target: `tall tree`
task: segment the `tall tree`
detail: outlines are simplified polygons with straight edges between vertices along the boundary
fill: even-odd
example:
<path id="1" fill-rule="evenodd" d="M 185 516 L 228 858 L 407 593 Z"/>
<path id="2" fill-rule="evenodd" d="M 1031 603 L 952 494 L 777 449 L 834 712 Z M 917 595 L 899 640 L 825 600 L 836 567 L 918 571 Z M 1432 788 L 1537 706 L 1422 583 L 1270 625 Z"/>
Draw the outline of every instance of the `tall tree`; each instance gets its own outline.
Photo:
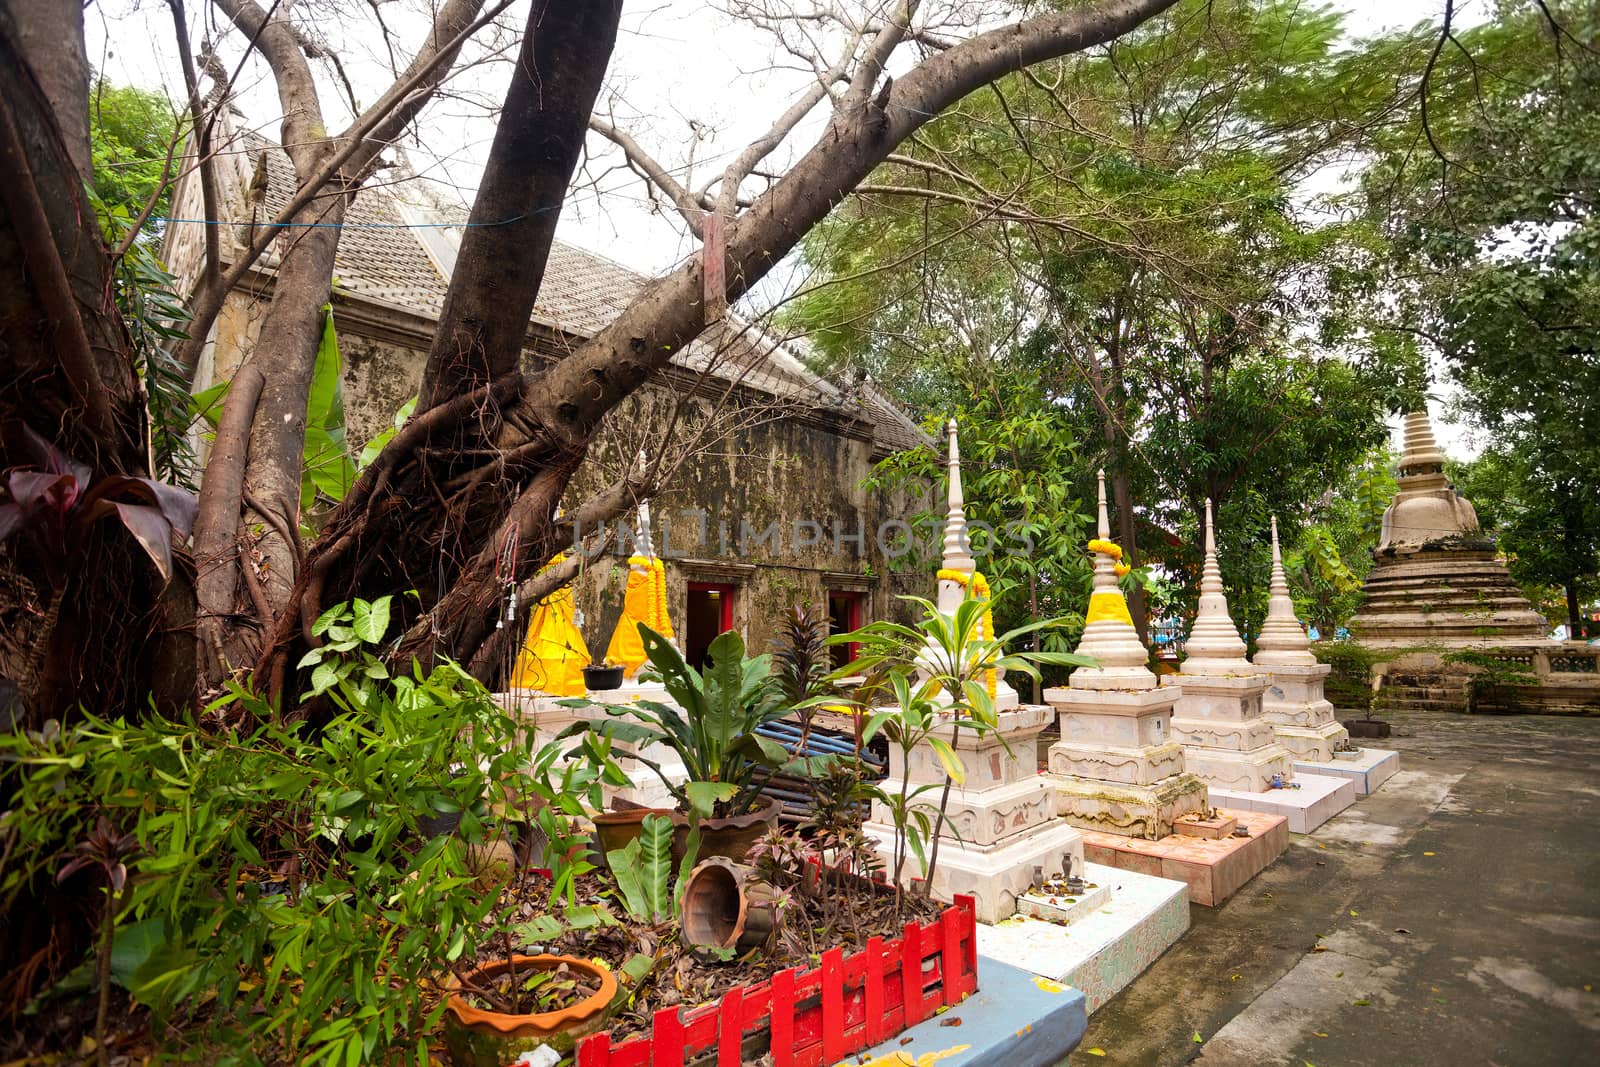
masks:
<path id="1" fill-rule="evenodd" d="M 1374 237 L 1368 225 L 1316 217 L 1297 186 L 1348 151 L 1363 117 L 1392 105 L 1396 88 L 1370 69 L 1349 77 L 1340 54 L 1341 23 L 1328 9 L 1240 0 L 1195 11 L 1181 7 L 1099 50 L 1091 61 L 1032 71 L 1004 80 L 922 133 L 858 190 L 858 202 L 808 241 L 807 252 L 823 277 L 793 315 L 833 362 L 860 363 L 891 384 L 911 382 L 929 397 L 926 380 L 968 360 L 1041 375 L 1050 413 L 1096 443 L 1085 458 L 1109 468 L 1117 534 L 1133 562 L 1141 561 L 1146 537 L 1157 536 L 1156 558 L 1186 569 L 1199 564 L 1193 531 L 1203 500 L 1236 497 L 1249 505 L 1223 510 L 1224 548 L 1260 539 L 1269 511 L 1298 507 L 1381 437 L 1388 373 L 1411 357 L 1408 346 L 1359 329 L 1349 293 L 1371 279 Z"/>
<path id="2" fill-rule="evenodd" d="M 518 367 L 528 312 L 538 288 L 556 205 L 543 199 L 538 224 L 470 228 L 427 370 L 428 402 L 365 471 L 305 557 L 273 626 L 259 665 L 278 693 L 296 693 L 287 676 L 317 639 L 310 624 L 327 604 L 414 587 L 423 594 L 395 656 L 450 654 L 486 670 L 500 658 L 491 619 L 509 588 L 525 603 L 572 576 L 575 564 L 533 577 L 571 534 L 555 520 L 556 503 L 606 414 L 709 326 L 699 257 L 649 284 L 611 324 L 560 362 L 526 378 Z M 717 194 L 675 196 L 698 231 L 708 209 L 725 218 L 725 280 L 717 307 L 746 293 L 873 167 L 944 108 L 1007 72 L 1109 41 L 1169 6 L 1173 0 L 1103 0 L 1061 12 L 1047 12 L 959 39 L 929 38 L 917 3 L 864 11 L 825 76 L 720 174 Z M 534 4 L 475 212 L 482 217 L 564 187 L 610 51 L 618 4 Z M 305 306 L 285 304 L 270 346 L 265 332 L 256 352 L 264 365 L 235 379 L 207 476 L 196 552 L 203 567 L 225 567 L 247 493 L 270 509 L 298 485 L 298 438 L 305 416 Z M 348 185 L 325 188 L 324 174 L 354 182 L 363 170 L 351 161 L 389 141 L 458 44 L 460 35 L 439 30 L 390 94 L 400 100 L 380 121 L 364 121 L 331 142 L 313 125 L 288 131 L 284 143 L 305 148 L 290 221 L 321 224 L 337 217 Z M 272 63 L 291 123 L 299 124 L 311 104 L 294 30 L 245 0 L 220 0 Z M 71 440 L 43 421 L 45 437 L 92 453 L 99 432 L 116 433 L 109 413 L 96 417 L 105 390 L 76 388 L 64 351 L 37 343 L 27 354 L 58 379 L 57 410 L 79 398 Z M 25 288 L 72 252 L 103 266 L 100 241 L 69 215 L 56 236 L 40 230 L 23 255 L 8 258 Z M 823 133 L 786 173 L 758 195 L 740 191 L 764 159 L 818 106 L 830 110 Z M 307 269 L 291 272 L 280 258 L 276 288 L 319 306 L 327 290 L 325 245 L 298 233 L 289 243 Z M 568 515 L 568 524 L 620 513 L 652 487 L 648 470 L 614 485 Z M 64 150 L 13 185 L 71 203 L 72 160 Z M 108 639 L 128 613 L 149 609 L 137 595 L 77 631 L 77 641 L 126 654 L 127 643 Z M 23 77 L 56 57 L 33 37 L 8 33 L 4 42 Z M 52 103 L 69 111 L 83 102 L 33 91 L 50 139 L 61 144 Z M 220 580 L 221 600 L 203 594 L 204 610 L 231 620 L 237 586 Z M 29 401 L 36 382 L 7 376 L 5 402 L 14 409 Z M 892 79 L 888 74 L 895 51 L 915 45 L 927 53 Z M 90 300 L 84 320 L 115 335 L 116 317 Z M 493 565 L 513 532 L 518 534 L 510 576 Z M 55 47 L 82 58 L 82 34 L 57 40 Z M 113 342 L 103 346 L 126 375 L 126 352 Z M 35 716 L 56 712 L 64 704 L 29 700 Z M 504 297 L 493 301 L 465 284 L 469 278 Z M 203 636 L 202 649 L 232 638 L 224 632 Z M 462 5 L 441 7 L 439 20 L 459 18 Z"/>
<path id="3" fill-rule="evenodd" d="M 1540 2 L 1508 4 L 1489 22 L 1462 31 L 1447 21 L 1433 51 L 1419 59 L 1421 109 L 1385 130 L 1376 161 L 1363 178 L 1359 200 L 1393 237 L 1388 326 L 1421 339 L 1439 356 L 1458 389 L 1459 407 L 1492 446 L 1471 472 L 1472 491 L 1508 504 L 1496 513 L 1520 579 L 1563 586 L 1569 625 L 1579 630 L 1579 602 L 1596 577 L 1592 502 L 1600 497 L 1600 218 L 1600 54 L 1592 44 L 1600 30 L 1600 14 L 1593 4 Z"/>

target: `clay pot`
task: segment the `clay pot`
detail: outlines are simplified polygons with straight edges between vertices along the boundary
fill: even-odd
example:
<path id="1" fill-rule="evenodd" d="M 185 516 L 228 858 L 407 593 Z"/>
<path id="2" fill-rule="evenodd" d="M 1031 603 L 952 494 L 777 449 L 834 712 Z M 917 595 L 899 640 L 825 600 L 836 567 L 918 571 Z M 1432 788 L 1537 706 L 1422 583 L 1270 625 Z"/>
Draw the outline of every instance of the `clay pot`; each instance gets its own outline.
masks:
<path id="1" fill-rule="evenodd" d="M 533 1014 L 505 1014 L 472 1007 L 457 991 L 449 995 L 444 1016 L 445 1043 L 454 1067 L 499 1067 L 516 1059 L 521 1053 L 547 1045 L 564 1056 L 572 1052 L 578 1039 L 601 1030 L 607 1023 L 611 1004 L 619 988 L 610 970 L 593 962 L 572 957 L 551 955 L 512 957 L 517 969 L 553 969 L 562 964 L 597 981 L 599 988 L 595 994 L 564 1010 Z M 468 981 L 493 978 L 506 970 L 508 963 L 502 959 L 483 964 L 469 974 Z M 447 988 L 460 989 L 460 981 L 453 976 Z"/>
<path id="2" fill-rule="evenodd" d="M 629 842 L 639 837 L 643 820 L 653 814 L 671 817 L 675 814 L 671 809 L 658 809 L 642 807 L 637 807 L 624 810 L 597 813 L 592 819 L 595 831 L 596 853 L 593 861 L 600 867 L 606 867 L 606 853 L 625 848 Z"/>
<path id="3" fill-rule="evenodd" d="M 696 947 L 732 949 L 744 953 L 769 944 L 782 920 L 778 909 L 783 895 L 776 887 L 758 878 L 753 868 L 716 856 L 699 863 L 686 879 L 680 909 L 680 936 L 685 943 Z"/>
<path id="4" fill-rule="evenodd" d="M 748 814 L 721 819 L 702 819 L 699 824 L 701 840 L 697 858 L 702 859 L 718 855 L 737 862 L 743 859 L 753 844 L 768 832 L 777 828 L 782 802 L 769 796 L 763 806 Z M 686 851 L 690 826 L 688 816 L 680 812 L 672 812 L 674 825 L 673 854 L 674 864 L 680 863 Z"/>

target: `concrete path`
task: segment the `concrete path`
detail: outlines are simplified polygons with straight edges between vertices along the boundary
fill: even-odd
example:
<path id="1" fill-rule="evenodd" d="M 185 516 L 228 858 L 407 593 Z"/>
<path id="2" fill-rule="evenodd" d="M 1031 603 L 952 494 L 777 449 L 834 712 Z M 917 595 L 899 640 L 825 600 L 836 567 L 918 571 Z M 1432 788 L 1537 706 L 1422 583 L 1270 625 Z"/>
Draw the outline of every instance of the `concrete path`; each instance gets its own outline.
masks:
<path id="1" fill-rule="evenodd" d="M 1379 744 L 1402 752 L 1402 770 L 1378 792 L 1294 844 L 1282 858 L 1218 910 L 1194 906 L 1192 930 L 1140 978 L 1093 1016 L 1072 1066 L 1197 1064 L 1206 1067 L 1408 1067 L 1412 1065 L 1530 1067 L 1600 1064 L 1600 719 L 1389 714 L 1398 736 Z"/>

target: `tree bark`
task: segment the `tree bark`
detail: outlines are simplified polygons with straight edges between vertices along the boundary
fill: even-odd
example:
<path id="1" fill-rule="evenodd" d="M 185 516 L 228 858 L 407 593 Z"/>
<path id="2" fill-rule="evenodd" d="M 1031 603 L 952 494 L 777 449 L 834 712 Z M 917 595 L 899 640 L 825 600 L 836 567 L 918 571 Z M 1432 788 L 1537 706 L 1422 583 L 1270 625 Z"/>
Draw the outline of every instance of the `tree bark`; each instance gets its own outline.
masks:
<path id="1" fill-rule="evenodd" d="M 451 283 L 425 368 L 419 411 L 482 386 L 517 368 L 568 184 L 583 147 L 589 117 L 615 44 L 622 0 L 597 0 L 579 5 L 569 18 L 557 18 L 554 9 L 569 6 L 554 0 L 537 0 L 533 6 L 486 167 L 461 245 Z"/>
<path id="2" fill-rule="evenodd" d="M 410 618 L 401 654 L 426 660 L 443 652 L 465 663 L 475 660 L 498 598 L 546 563 L 559 547 L 550 512 L 605 416 L 706 328 L 699 257 L 647 285 L 612 323 L 509 399 L 508 409 L 475 408 L 476 431 L 496 445 L 502 457 L 468 480 L 468 486 L 500 488 L 497 494 L 458 495 L 435 509 L 419 509 L 415 502 L 437 492 L 441 474 L 408 453 L 365 473 L 311 550 L 296 592 L 301 623 L 338 599 L 435 585 L 431 572 L 450 567 L 436 596 L 424 593 L 424 612 Z M 839 110 L 817 143 L 726 232 L 726 299 L 743 295 L 902 141 L 963 95 L 1023 66 L 1109 41 L 1170 6 L 1173 0 L 1111 0 L 1062 12 L 1052 12 L 980 35 L 924 60 L 899 79 Z M 428 366 L 429 400 L 440 409 L 454 391 L 500 385 L 494 370 L 515 365 L 527 326 L 523 301 L 493 307 L 457 294 L 469 272 L 485 278 L 508 277 L 506 265 L 468 263 L 462 254 L 441 336 L 473 345 L 463 366 L 456 348 L 435 349 Z M 282 619 L 259 669 L 277 678 L 310 640 L 305 628 Z M 534 262 L 546 253 L 485 228 L 473 254 Z M 485 175 L 505 164 L 500 154 L 550 135 L 537 129 L 498 136 Z M 491 564 L 506 536 L 519 536 L 515 571 L 497 588 Z M 563 127 L 589 116 L 523 110 L 520 120 Z M 551 5 L 540 29 L 554 33 L 559 22 L 585 17 L 567 5 Z M 518 267 L 519 284 L 538 285 L 537 271 Z M 473 307 L 503 320 L 463 321 Z M 507 485 L 528 485 L 518 498 L 504 494 Z M 541 70 L 548 91 L 548 80 L 571 71 Z M 460 432 L 455 422 L 440 432 Z M 476 534 L 458 541 L 463 528 Z"/>

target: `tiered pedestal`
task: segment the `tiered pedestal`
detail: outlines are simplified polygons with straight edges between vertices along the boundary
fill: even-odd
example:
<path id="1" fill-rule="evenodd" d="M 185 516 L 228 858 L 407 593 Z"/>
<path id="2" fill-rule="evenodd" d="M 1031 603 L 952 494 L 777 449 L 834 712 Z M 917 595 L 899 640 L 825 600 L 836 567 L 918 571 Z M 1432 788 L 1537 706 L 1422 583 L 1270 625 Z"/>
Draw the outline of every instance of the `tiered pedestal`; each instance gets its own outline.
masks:
<path id="1" fill-rule="evenodd" d="M 1376 790 L 1400 768 L 1398 752 L 1365 747 L 1341 751 L 1338 746 L 1349 741 L 1348 731 L 1337 721 L 1333 706 L 1323 695 L 1324 680 L 1332 666 L 1325 664 L 1286 665 L 1260 664 L 1262 669 L 1269 672 L 1273 680 L 1263 699 L 1263 716 L 1271 725 L 1278 742 L 1291 753 L 1295 774 L 1345 778 L 1354 782 L 1357 796 L 1367 795 Z"/>
<path id="2" fill-rule="evenodd" d="M 1206 782 L 1208 788 L 1257 793 L 1269 788 L 1275 774 L 1286 781 L 1292 774 L 1290 754 L 1275 741 L 1271 724 L 1262 718 L 1262 697 L 1269 683 L 1266 675 L 1217 675 L 1186 674 L 1163 676 L 1162 686 L 1180 690 L 1171 727 L 1174 738 L 1183 744 L 1185 767 Z"/>
<path id="3" fill-rule="evenodd" d="M 1190 902 L 1210 907 L 1219 906 L 1285 851 L 1289 844 L 1288 820 L 1284 816 L 1245 811 L 1218 809 L 1223 821 L 1234 824 L 1227 835 L 1178 833 L 1156 842 L 1140 841 L 1094 832 L 1085 833 L 1086 856 L 1091 865 L 1104 864 L 1125 870 L 1185 882 Z M 1234 830 L 1245 830 L 1249 836 L 1238 836 Z"/>
<path id="4" fill-rule="evenodd" d="M 1177 693 L 1154 688 L 1098 690 L 1055 688 L 1046 691 L 1045 699 L 1060 715 L 1061 739 L 1049 748 L 1047 769 L 1057 795 L 1057 812 L 1075 826 L 1107 833 L 1153 840 L 1169 835 L 1178 817 L 1208 808 L 1204 782 L 1185 771 L 1183 747 L 1170 736 L 1168 721 Z"/>
<path id="5" fill-rule="evenodd" d="M 664 773 L 676 783 L 687 780 L 687 772 L 674 752 L 659 745 L 649 745 L 635 752 L 631 746 L 620 741 L 614 743 L 613 752 L 617 762 L 632 784 L 626 787 L 603 786 L 603 797 L 607 807 L 617 798 L 649 807 L 673 808 L 676 802 L 658 775 L 633 756 L 641 755 L 660 765 Z M 532 690 L 514 690 L 496 695 L 501 704 L 533 726 L 535 735 L 534 752 L 551 742 L 573 723 L 601 721 L 609 717 L 598 705 L 591 710 L 562 706 L 562 701 L 578 698 L 558 697 Z M 585 699 L 616 705 L 632 703 L 642 698 L 672 703 L 663 686 L 658 683 L 634 683 L 615 690 L 591 691 Z M 574 738 L 563 743 L 570 747 L 580 743 Z"/>
<path id="6" fill-rule="evenodd" d="M 1207 783 L 1211 802 L 1226 809 L 1284 816 L 1291 833 L 1309 833 L 1355 801 L 1355 784 L 1346 778 L 1294 773 L 1291 754 L 1274 739 L 1272 724 L 1263 717 L 1263 696 L 1269 684 L 1266 675 L 1187 675 L 1163 677 L 1163 685 L 1182 686 L 1172 727 L 1174 736 L 1184 743 L 1186 765 Z M 1274 775 L 1285 784 L 1290 788 L 1272 788 Z"/>
<path id="7" fill-rule="evenodd" d="M 997 713 L 997 729 L 980 735 L 974 730 L 947 725 L 936 734 L 953 748 L 965 771 L 964 783 L 950 789 L 931 891 L 936 898 L 949 901 L 958 893 L 975 898 L 979 922 L 994 922 L 1015 914 L 1018 900 L 1035 882 L 1036 872 L 1048 877 L 1063 874 L 1063 856 L 1070 856 L 1074 872 L 1083 870 L 1082 836 L 1070 826 L 1055 819 L 1055 795 L 1050 783 L 1036 773 L 1036 739 L 1052 715 L 1047 707 L 1023 706 Z M 945 770 L 930 747 L 924 744 L 912 749 L 908 765 L 898 750 L 891 749 L 890 775 L 882 788 L 892 792 L 905 780 L 913 790 L 922 785 L 944 786 Z M 887 809 L 878 802 L 864 828 L 877 842 L 880 854 L 892 872 L 894 844 L 893 821 Z M 929 789 L 915 802 L 929 809 L 937 808 L 939 790 Z M 923 872 L 908 849 L 905 878 L 921 878 Z"/>
<path id="8" fill-rule="evenodd" d="M 1332 666 L 1321 663 L 1301 665 L 1261 665 L 1261 669 L 1269 673 L 1272 682 L 1263 697 L 1263 718 L 1267 720 L 1281 745 L 1288 750 L 1294 759 L 1323 763 L 1331 761 L 1337 744 L 1348 739 L 1348 732 L 1336 719 L 1333 705 L 1323 696 L 1323 683 Z"/>

